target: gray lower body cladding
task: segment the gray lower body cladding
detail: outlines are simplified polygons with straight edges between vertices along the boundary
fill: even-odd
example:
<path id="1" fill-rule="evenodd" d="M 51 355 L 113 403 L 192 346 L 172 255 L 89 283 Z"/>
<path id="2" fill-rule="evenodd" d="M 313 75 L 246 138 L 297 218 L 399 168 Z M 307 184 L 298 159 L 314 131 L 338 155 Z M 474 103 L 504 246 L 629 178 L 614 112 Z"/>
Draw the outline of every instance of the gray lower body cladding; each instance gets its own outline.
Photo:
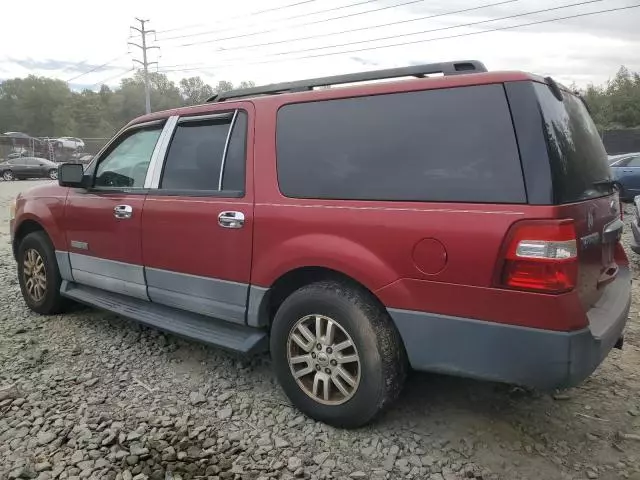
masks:
<path id="1" fill-rule="evenodd" d="M 388 309 L 404 342 L 411 366 L 417 370 L 435 372 L 513 384 L 545 390 L 574 386 L 590 375 L 604 359 L 623 334 L 629 311 L 631 298 L 631 273 L 627 268 L 623 268 L 614 283 L 610 284 L 600 300 L 588 313 L 590 327 L 578 331 L 563 332 L 521 327 L 461 318 L 394 309 Z"/>

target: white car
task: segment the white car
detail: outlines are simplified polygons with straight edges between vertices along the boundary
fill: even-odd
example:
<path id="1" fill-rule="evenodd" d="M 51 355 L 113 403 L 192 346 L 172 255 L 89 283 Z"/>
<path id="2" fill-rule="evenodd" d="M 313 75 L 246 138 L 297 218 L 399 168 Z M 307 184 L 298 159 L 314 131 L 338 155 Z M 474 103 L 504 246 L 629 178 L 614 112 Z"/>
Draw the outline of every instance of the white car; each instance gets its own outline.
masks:
<path id="1" fill-rule="evenodd" d="M 75 150 L 83 150 L 85 146 L 84 141 L 78 138 L 72 137 L 60 137 L 54 141 L 59 142 L 62 148 Z"/>

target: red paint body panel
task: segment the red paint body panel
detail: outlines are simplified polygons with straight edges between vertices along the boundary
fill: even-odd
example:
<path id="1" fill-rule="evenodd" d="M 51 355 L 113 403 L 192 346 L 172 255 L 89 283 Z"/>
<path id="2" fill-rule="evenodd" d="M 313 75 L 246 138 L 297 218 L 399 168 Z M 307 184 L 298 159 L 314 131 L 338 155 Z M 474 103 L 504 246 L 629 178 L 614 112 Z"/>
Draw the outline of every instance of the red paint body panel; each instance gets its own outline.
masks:
<path id="1" fill-rule="evenodd" d="M 66 234 L 65 250 L 70 252 L 93 256 L 100 258 L 138 265 L 142 265 L 141 242 L 141 220 L 145 194 L 100 193 L 90 192 L 79 189 L 70 189 L 67 200 L 64 218 L 64 230 Z M 130 205 L 133 209 L 132 219 L 115 219 L 114 214 L 114 207 L 122 204 Z M 80 249 L 72 247 L 71 241 L 87 242 L 89 249 Z"/>
<path id="2" fill-rule="evenodd" d="M 23 222 L 27 220 L 32 220 L 38 222 L 46 231 L 56 249 L 65 249 L 66 245 L 66 240 L 63 222 L 65 200 L 67 195 L 68 189 L 48 182 L 47 184 L 35 187 L 19 195 L 16 204 L 16 216 L 12 226 L 13 232 L 18 230 Z"/>
<path id="3" fill-rule="evenodd" d="M 213 278 L 246 283 L 250 282 L 253 220 L 252 222 L 253 205 L 245 199 L 233 199 L 169 197 L 155 197 L 151 195 L 145 200 L 142 241 L 144 264 L 148 267 Z M 235 230 L 221 228 L 218 224 L 218 213 L 226 210 L 241 211 L 245 216 L 245 224 L 243 228 Z"/>

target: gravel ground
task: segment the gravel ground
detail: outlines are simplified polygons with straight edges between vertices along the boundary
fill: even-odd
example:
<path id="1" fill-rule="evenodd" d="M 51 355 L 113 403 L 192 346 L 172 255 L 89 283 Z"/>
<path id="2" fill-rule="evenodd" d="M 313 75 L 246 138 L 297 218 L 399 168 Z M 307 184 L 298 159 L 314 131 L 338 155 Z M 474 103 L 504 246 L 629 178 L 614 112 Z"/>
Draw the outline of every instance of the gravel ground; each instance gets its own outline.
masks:
<path id="1" fill-rule="evenodd" d="M 20 295 L 13 258 L 10 253 L 6 205 L 17 192 L 38 182 L 0 182 L 0 439 L 0 479 L 14 478 L 61 479 L 97 478 L 125 480 L 210 478 L 235 479 L 300 478 L 323 479 L 383 479 L 406 478 L 439 480 L 468 479 L 640 479 L 640 329 L 638 321 L 640 294 L 636 288 L 624 351 L 613 351 L 596 373 L 578 388 L 553 396 L 500 385 L 434 375 L 412 374 L 400 401 L 374 425 L 355 431 L 341 431 L 305 418 L 292 408 L 277 386 L 266 356 L 248 360 L 154 331 L 108 313 L 80 308 L 67 315 L 45 318 L 27 311 Z M 631 253 L 634 265 L 640 260 Z"/>

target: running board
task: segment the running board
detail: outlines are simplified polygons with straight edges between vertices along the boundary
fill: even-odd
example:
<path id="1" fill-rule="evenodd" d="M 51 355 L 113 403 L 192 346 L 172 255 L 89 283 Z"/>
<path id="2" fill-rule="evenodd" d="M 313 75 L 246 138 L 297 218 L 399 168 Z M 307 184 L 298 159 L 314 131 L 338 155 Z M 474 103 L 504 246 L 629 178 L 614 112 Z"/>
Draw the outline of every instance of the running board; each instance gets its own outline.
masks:
<path id="1" fill-rule="evenodd" d="M 62 281 L 61 295 L 87 305 L 106 310 L 137 321 L 146 325 L 184 337 L 225 349 L 245 354 L 251 354 L 265 352 L 268 344 L 266 332 L 255 328 L 233 324 L 227 322 L 134 298 L 66 281 Z"/>

